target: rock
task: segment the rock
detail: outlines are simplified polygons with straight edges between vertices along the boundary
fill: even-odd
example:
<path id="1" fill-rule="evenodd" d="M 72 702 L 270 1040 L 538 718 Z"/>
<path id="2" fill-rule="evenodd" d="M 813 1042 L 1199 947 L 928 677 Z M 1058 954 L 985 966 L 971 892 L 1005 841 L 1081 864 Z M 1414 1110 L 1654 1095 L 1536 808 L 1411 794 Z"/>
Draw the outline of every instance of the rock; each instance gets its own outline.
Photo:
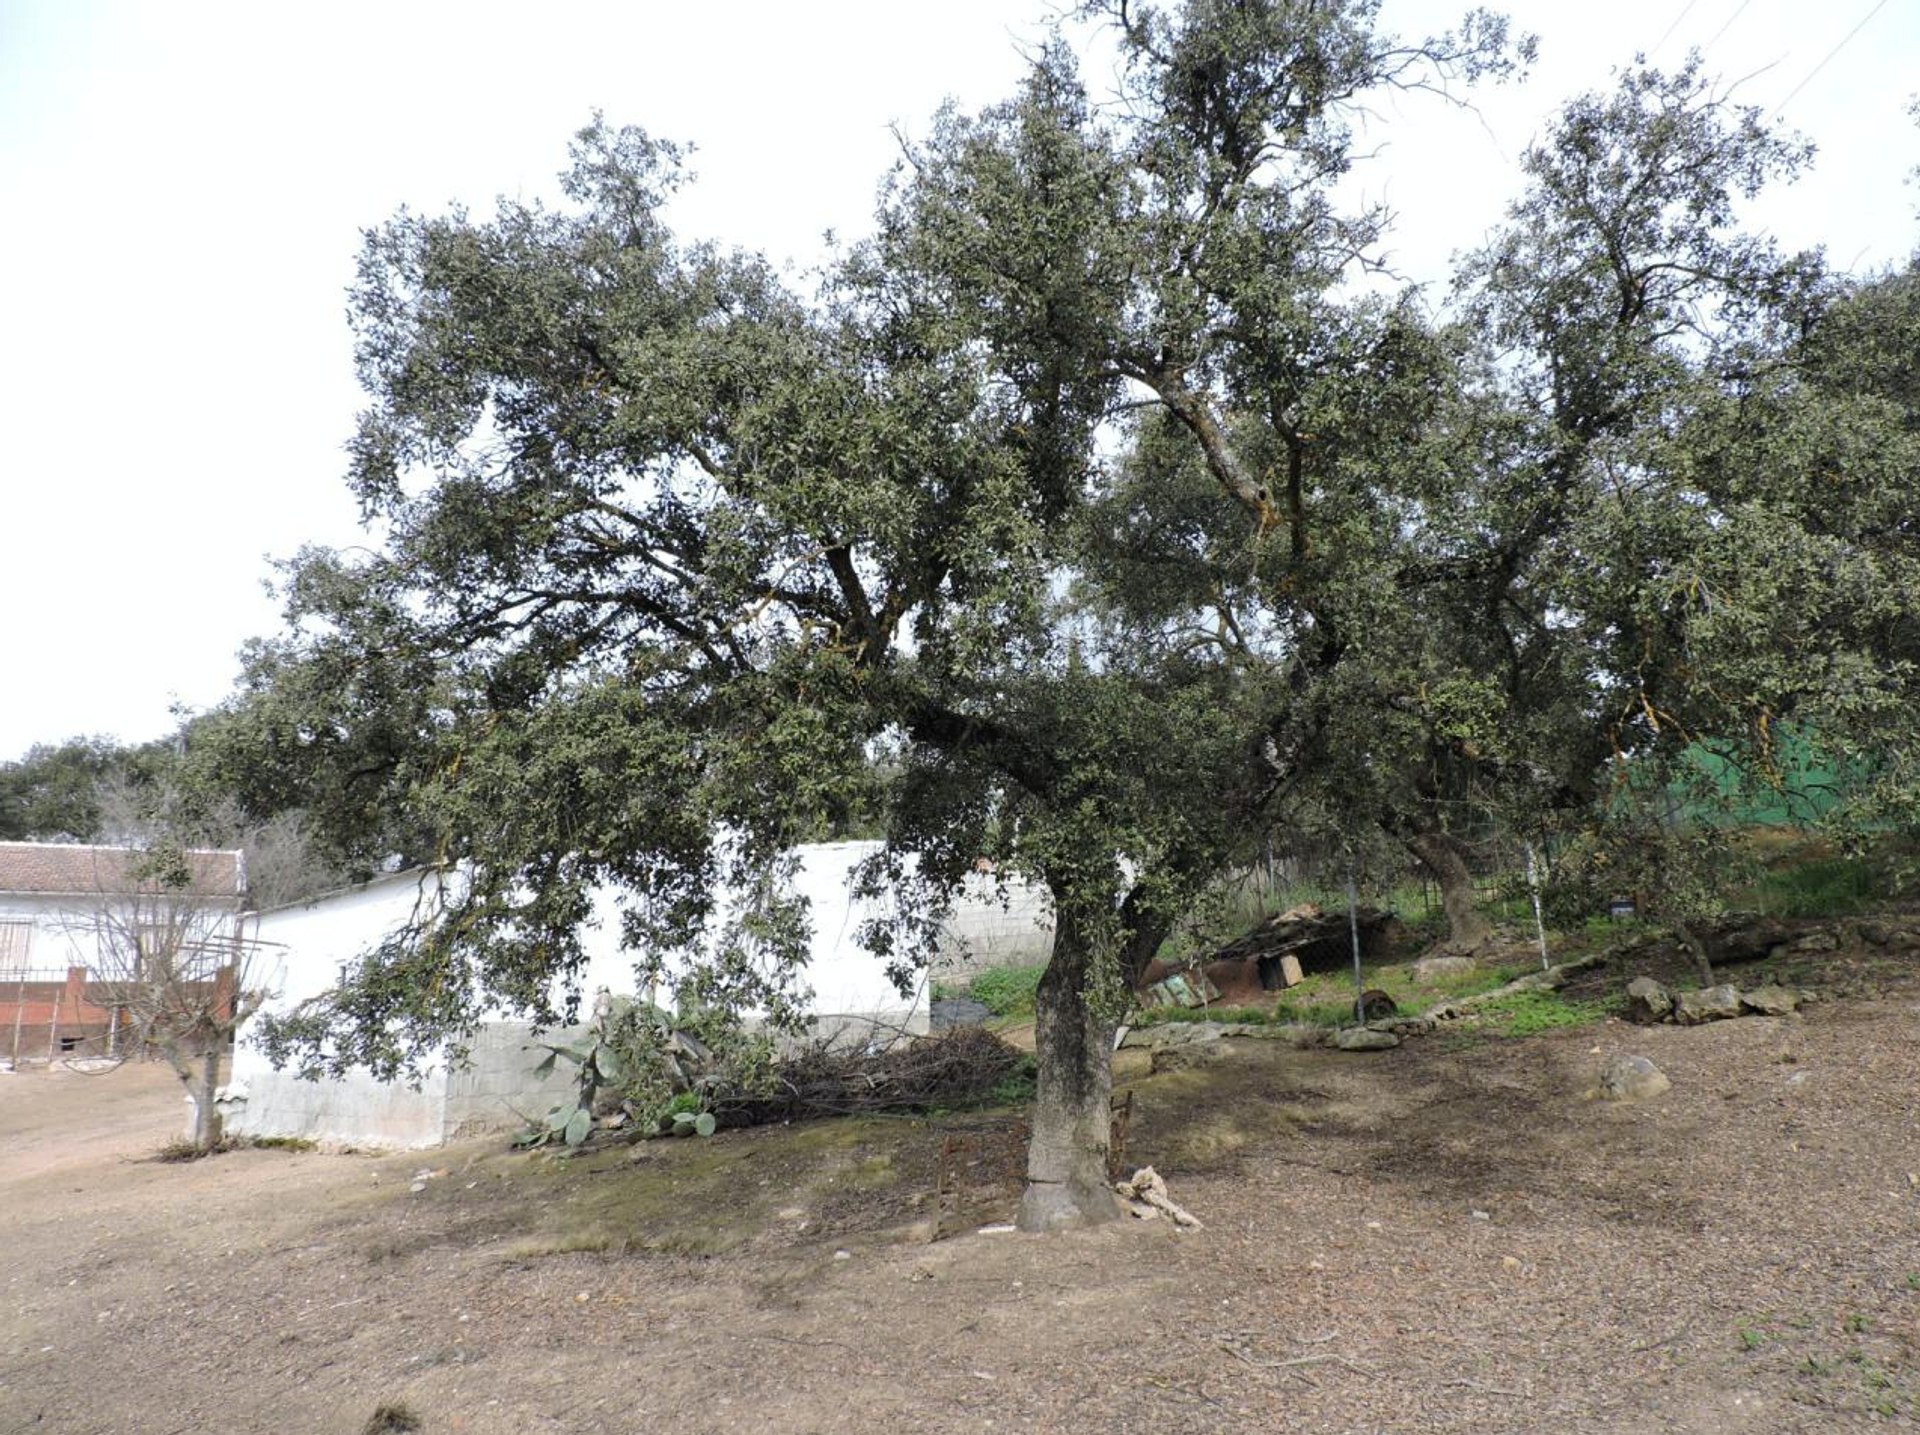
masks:
<path id="1" fill-rule="evenodd" d="M 1710 954 L 1715 964 L 1737 964 L 1760 959 L 1771 954 L 1778 946 L 1792 939 L 1792 929 L 1781 919 L 1748 912 L 1728 913 L 1715 924 L 1708 935 Z"/>
<path id="2" fill-rule="evenodd" d="M 1795 991 L 1771 983 L 1740 994 L 1742 1003 L 1747 1010 L 1760 1014 L 1775 1016 L 1783 1016 L 1794 1012 L 1800 1004 L 1799 994 Z"/>
<path id="3" fill-rule="evenodd" d="M 1401 1045 L 1401 1038 L 1389 1031 L 1376 1030 L 1366 1027 L 1344 1028 L 1335 1034 L 1332 1044 L 1336 1049 L 1353 1052 L 1387 1050 Z"/>
<path id="4" fill-rule="evenodd" d="M 1258 1022 L 1221 1024 L 1222 1037 L 1260 1040 L 1290 1040 L 1291 1025 L 1282 1023 Z"/>
<path id="5" fill-rule="evenodd" d="M 1420 959 L 1413 964 L 1413 976 L 1415 981 L 1424 984 L 1429 983 L 1449 977 L 1469 973 L 1476 969 L 1476 964 L 1472 959 L 1461 956 L 1434 956 Z"/>
<path id="6" fill-rule="evenodd" d="M 1638 1055 L 1622 1055 L 1614 1059 L 1607 1067 L 1601 1078 L 1600 1089 L 1602 1096 L 1609 1100 L 1624 1101 L 1646 1100 L 1670 1090 L 1671 1082 L 1647 1057 Z"/>
<path id="7" fill-rule="evenodd" d="M 1371 1030 L 1389 1032 L 1398 1036 L 1421 1035 L 1429 1034 L 1435 1029 L 1436 1023 L 1433 1018 L 1425 1015 L 1400 1015 L 1372 1021 L 1366 1024 Z"/>
<path id="8" fill-rule="evenodd" d="M 1731 985 L 1724 984 L 1702 990 L 1683 992 L 1676 998 L 1675 1019 L 1682 1024 L 1691 1025 L 1722 1019 L 1737 1017 L 1742 1013 L 1741 993 Z"/>
<path id="9" fill-rule="evenodd" d="M 1299 958 L 1291 954 L 1284 954 L 1279 959 L 1279 973 L 1283 987 L 1291 987 L 1297 985 L 1305 978 Z"/>
<path id="10" fill-rule="evenodd" d="M 1674 1012 L 1674 997 L 1661 983 L 1647 976 L 1640 976 L 1633 979 L 1626 988 L 1627 1014 L 1630 1020 L 1644 1024 L 1666 1021 Z"/>
<path id="11" fill-rule="evenodd" d="M 1869 945 L 1884 947 L 1892 944 L 1895 934 L 1892 928 L 1880 921 L 1863 921 L 1857 925 L 1856 929 L 1860 940 Z"/>
<path id="12" fill-rule="evenodd" d="M 1397 1004 L 1388 992 L 1376 988 L 1363 991 L 1357 1003 L 1362 1020 L 1369 1023 L 1398 1016 Z"/>
<path id="13" fill-rule="evenodd" d="M 1149 1074 L 1154 1075 L 1211 1065 L 1223 1059 L 1226 1054 L 1221 1042 L 1197 1045 L 1156 1046 L 1150 1051 Z"/>
<path id="14" fill-rule="evenodd" d="M 1226 1033 L 1226 1026 L 1216 1022 L 1168 1022 L 1129 1030 L 1122 1042 L 1122 1047 L 1148 1047 L 1159 1048 L 1206 1044 L 1220 1040 Z"/>
<path id="15" fill-rule="evenodd" d="M 1788 950 L 1794 953 L 1806 954 L 1831 952 L 1839 948 L 1839 941 L 1833 932 L 1825 930 L 1816 930 L 1805 934 L 1789 944 Z"/>

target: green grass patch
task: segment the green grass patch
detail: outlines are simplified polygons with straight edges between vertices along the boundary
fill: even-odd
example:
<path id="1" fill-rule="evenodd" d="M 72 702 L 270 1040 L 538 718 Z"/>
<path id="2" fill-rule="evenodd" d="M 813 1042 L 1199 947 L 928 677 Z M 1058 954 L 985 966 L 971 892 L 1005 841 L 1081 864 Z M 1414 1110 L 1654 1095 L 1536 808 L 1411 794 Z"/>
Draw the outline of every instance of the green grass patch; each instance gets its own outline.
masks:
<path id="1" fill-rule="evenodd" d="M 1752 904 L 1764 911 L 1788 917 L 1805 918 L 1831 917 L 1855 911 L 1891 896 L 1885 877 L 1869 859 L 1835 857 L 1808 861 L 1771 871 L 1751 888 Z"/>
<path id="2" fill-rule="evenodd" d="M 1043 965 L 990 968 L 973 976 L 967 987 L 967 994 L 986 1005 L 996 1018 L 1009 1019 L 1030 1017 L 1033 1013 L 1037 988 L 1045 969 Z"/>
<path id="3" fill-rule="evenodd" d="M 1478 1011 L 1501 1036 L 1524 1037 L 1551 1030 L 1594 1023 L 1605 1019 L 1616 1010 L 1618 1003 L 1614 998 L 1583 1000 L 1569 999 L 1556 992 L 1522 991 L 1484 1005 Z"/>

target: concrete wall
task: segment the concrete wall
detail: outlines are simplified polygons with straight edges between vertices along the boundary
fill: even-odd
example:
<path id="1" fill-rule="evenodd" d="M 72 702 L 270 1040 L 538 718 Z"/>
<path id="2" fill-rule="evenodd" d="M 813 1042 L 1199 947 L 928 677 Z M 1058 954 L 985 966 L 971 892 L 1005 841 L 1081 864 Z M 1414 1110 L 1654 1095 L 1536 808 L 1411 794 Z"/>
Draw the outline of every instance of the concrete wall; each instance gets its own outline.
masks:
<path id="1" fill-rule="evenodd" d="M 1052 956 L 1053 920 L 1050 895 L 1043 886 L 1012 878 L 999 883 L 991 874 L 977 874 L 968 880 L 966 891 L 956 901 L 943 935 L 937 970 L 943 978 L 962 978 L 993 967 L 1044 964 Z"/>
<path id="2" fill-rule="evenodd" d="M 535 1077 L 532 1070 L 550 1053 L 536 1042 L 575 1043 L 586 1039 L 588 1029 L 583 1026 L 564 1027 L 537 1033 L 528 1023 L 490 1022 L 476 1036 L 465 1063 L 453 1066 L 446 1076 L 441 1122 L 442 1139 L 451 1140 L 492 1131 L 515 1129 L 542 1121 L 553 1105 L 571 1105 L 578 1094 L 578 1067 L 562 1059 L 546 1077 Z"/>

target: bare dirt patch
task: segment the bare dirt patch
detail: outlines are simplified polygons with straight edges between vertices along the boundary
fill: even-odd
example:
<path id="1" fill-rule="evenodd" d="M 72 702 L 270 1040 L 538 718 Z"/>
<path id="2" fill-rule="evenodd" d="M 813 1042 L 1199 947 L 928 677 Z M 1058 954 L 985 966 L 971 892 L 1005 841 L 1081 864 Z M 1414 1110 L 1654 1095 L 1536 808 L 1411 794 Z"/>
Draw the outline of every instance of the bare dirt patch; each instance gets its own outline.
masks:
<path id="1" fill-rule="evenodd" d="M 1019 1114 L 810 1123 L 549 1160 L 479 1144 L 382 1158 L 250 1149 L 183 1166 L 144 1160 L 181 1122 L 178 1086 L 162 1071 L 0 1077 L 0 1229 L 9 1258 L 0 1310 L 0 1432 L 358 1432 L 382 1402 L 416 1411 L 426 1432 L 1199 1430 L 1777 1432 L 1886 1428 L 1920 1421 L 1920 982 L 1876 966 L 1873 999 L 1820 1004 L 1804 1018 L 1748 1018 L 1695 1029 L 1605 1023 L 1524 1040 L 1434 1038 L 1368 1056 L 1235 1041 L 1219 1063 L 1147 1078 L 1144 1052 L 1122 1052 L 1118 1083 L 1137 1092 L 1131 1160 L 1157 1166 L 1207 1229 L 1176 1237 L 1163 1220 L 1046 1239 L 972 1233 L 1013 1208 Z M 1625 1050 L 1647 1053 L 1674 1078 L 1674 1091 L 1642 1107 L 1584 1098 L 1606 1059 Z M 956 1133 L 965 1235 L 921 1244 L 945 1139 Z"/>

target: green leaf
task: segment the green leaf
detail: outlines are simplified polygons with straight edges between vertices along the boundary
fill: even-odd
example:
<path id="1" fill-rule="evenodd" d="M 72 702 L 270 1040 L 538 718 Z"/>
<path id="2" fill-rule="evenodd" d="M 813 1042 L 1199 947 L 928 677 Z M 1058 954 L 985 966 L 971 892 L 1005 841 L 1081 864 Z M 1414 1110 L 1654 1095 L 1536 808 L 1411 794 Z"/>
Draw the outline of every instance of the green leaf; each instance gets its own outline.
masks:
<path id="1" fill-rule="evenodd" d="M 693 1123 L 697 1135 L 703 1138 L 714 1136 L 717 1127 L 717 1120 L 711 1112 L 702 1112 L 695 1119 Z"/>
<path id="2" fill-rule="evenodd" d="M 550 1054 L 533 1068 L 532 1074 L 535 1079 L 542 1079 L 551 1074 L 555 1068 L 558 1054 Z"/>
<path id="3" fill-rule="evenodd" d="M 624 1079 L 624 1065 L 618 1051 L 607 1043 L 601 1043 L 594 1050 L 593 1063 L 600 1076 L 606 1081 L 617 1083 Z"/>
<path id="4" fill-rule="evenodd" d="M 578 1146 L 583 1142 L 591 1128 L 592 1120 L 590 1113 L 584 1109 L 576 1109 L 565 1125 L 564 1138 L 567 1145 Z"/>
<path id="5" fill-rule="evenodd" d="M 568 1125 L 574 1114 L 578 1112 L 580 1108 L 559 1105 L 550 1109 L 547 1118 L 547 1127 L 553 1131 L 561 1131 Z"/>

